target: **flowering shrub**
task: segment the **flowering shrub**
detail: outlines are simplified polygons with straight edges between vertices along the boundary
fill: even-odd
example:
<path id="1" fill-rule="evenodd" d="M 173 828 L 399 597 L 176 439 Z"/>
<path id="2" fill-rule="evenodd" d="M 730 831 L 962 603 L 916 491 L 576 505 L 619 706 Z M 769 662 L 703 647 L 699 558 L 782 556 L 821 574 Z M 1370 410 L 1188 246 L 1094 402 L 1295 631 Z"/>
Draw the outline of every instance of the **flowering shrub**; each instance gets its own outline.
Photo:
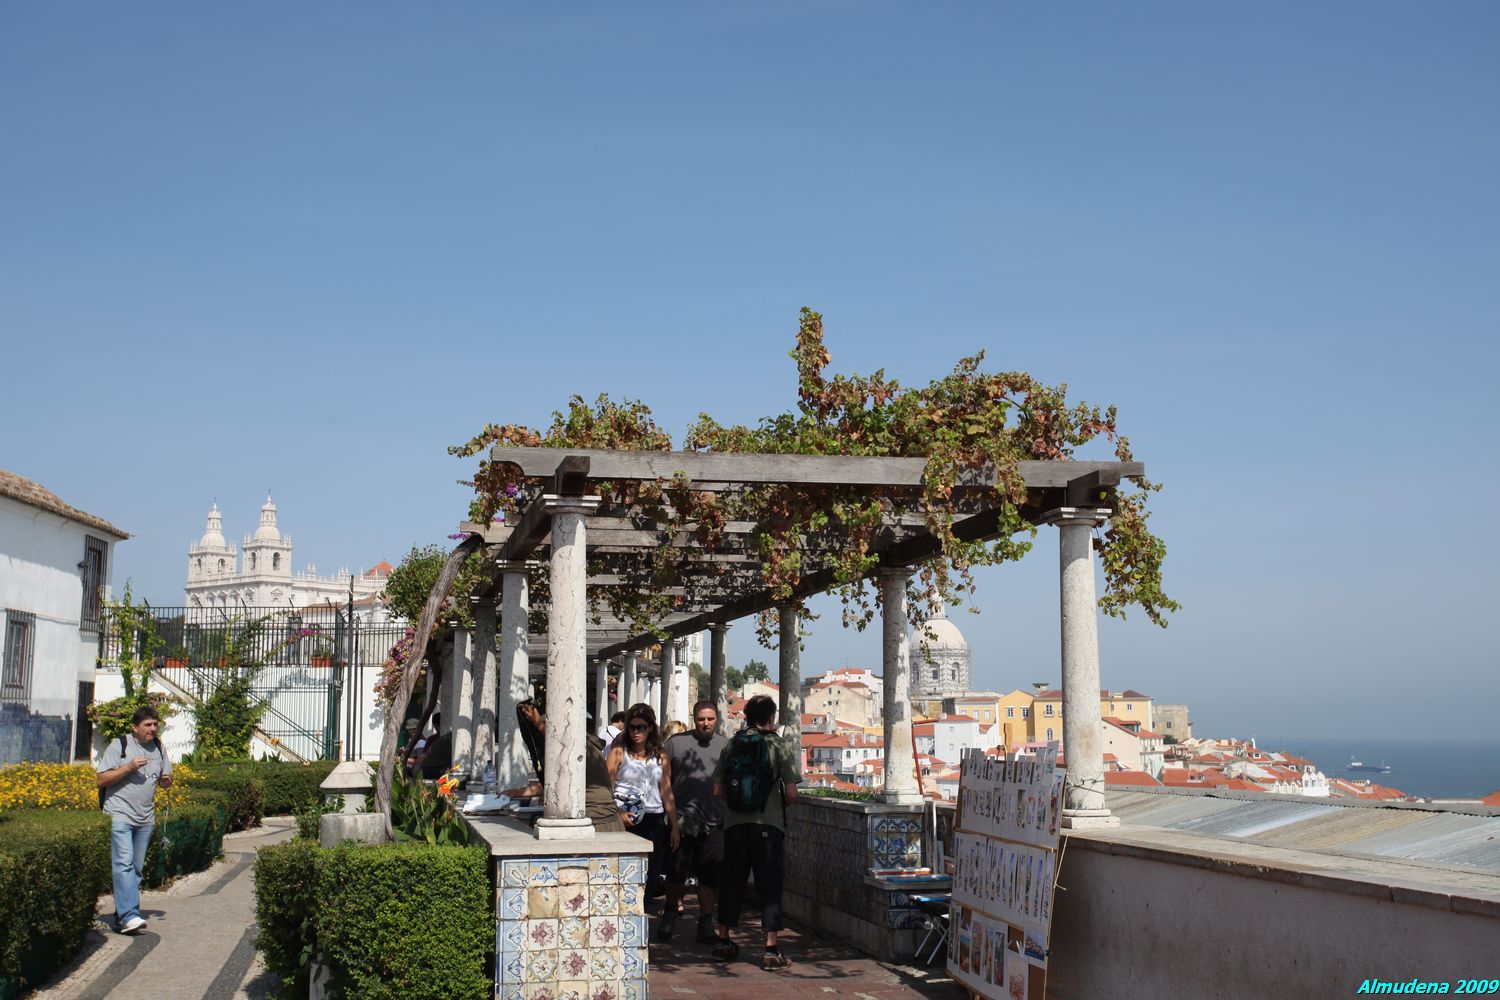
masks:
<path id="1" fill-rule="evenodd" d="M 34 809 L 95 810 L 99 809 L 96 773 L 92 765 L 84 763 L 64 764 L 24 763 L 0 767 L 0 809 Z M 175 765 L 173 771 L 173 785 L 169 788 L 157 788 L 155 801 L 157 810 L 176 807 L 186 803 L 190 797 L 189 785 L 202 776 L 187 765 Z"/>
<path id="2" fill-rule="evenodd" d="M 389 707 L 400 683 L 405 662 L 409 658 L 415 634 L 415 629 L 408 627 L 402 639 L 391 647 L 373 689 L 381 703 Z"/>

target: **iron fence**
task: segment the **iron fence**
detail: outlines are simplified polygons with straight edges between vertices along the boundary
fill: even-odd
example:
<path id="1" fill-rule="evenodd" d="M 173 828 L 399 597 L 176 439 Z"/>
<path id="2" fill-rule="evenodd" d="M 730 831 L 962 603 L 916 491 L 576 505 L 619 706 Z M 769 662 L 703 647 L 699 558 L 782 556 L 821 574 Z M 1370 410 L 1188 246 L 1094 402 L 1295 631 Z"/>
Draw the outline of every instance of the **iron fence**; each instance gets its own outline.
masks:
<path id="1" fill-rule="evenodd" d="M 402 624 L 364 622 L 344 608 L 322 606 L 308 609 L 244 607 L 231 614 L 227 610 L 183 607 L 149 608 L 148 613 L 155 632 L 153 676 L 172 693 L 191 703 L 202 701 L 227 682 L 248 676 L 250 695 L 267 706 L 259 727 L 264 736 L 301 759 L 360 759 L 365 753 L 368 732 L 378 729 L 384 713 L 373 696 L 373 686 L 389 650 L 406 632 Z M 117 620 L 109 620 L 100 633 L 100 666 L 119 668 L 124 639 Z M 143 649 L 144 629 L 137 629 L 133 649 Z"/>

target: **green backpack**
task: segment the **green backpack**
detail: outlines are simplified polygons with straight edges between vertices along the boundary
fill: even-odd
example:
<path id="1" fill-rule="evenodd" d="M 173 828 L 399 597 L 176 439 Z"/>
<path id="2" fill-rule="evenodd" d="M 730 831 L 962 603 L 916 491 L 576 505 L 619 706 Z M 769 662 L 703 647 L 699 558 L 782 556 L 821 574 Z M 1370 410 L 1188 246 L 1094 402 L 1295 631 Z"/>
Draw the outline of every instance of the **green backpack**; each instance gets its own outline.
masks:
<path id="1" fill-rule="evenodd" d="M 737 812 L 757 813 L 763 810 L 775 783 L 775 774 L 771 759 L 770 745 L 763 730 L 753 727 L 747 727 L 735 734 L 726 752 L 722 780 L 727 808 Z"/>

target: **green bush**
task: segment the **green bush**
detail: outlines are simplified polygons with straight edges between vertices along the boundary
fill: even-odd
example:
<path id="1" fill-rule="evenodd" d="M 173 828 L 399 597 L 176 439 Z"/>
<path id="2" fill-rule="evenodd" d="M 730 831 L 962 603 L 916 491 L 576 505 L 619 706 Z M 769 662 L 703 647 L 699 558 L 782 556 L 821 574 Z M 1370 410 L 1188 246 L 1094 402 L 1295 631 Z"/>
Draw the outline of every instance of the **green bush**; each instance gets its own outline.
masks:
<path id="1" fill-rule="evenodd" d="M 320 786 L 337 764 L 332 761 L 317 761 L 304 764 L 280 761 L 255 761 L 244 760 L 207 765 L 204 769 L 208 775 L 231 774 L 247 774 L 259 779 L 264 789 L 264 804 L 263 815 L 293 815 L 321 801 Z"/>
<path id="2" fill-rule="evenodd" d="M 307 990 L 307 967 L 316 949 L 333 970 L 335 988 L 349 1000 L 391 1000 L 412 996 L 468 999 L 490 993 L 489 963 L 494 931 L 488 855 L 482 848 L 438 848 L 423 844 L 351 845 L 324 850 L 309 840 L 297 840 L 260 849 L 256 864 L 257 919 L 267 968 L 283 978 L 288 995 L 302 995 Z"/>
<path id="3" fill-rule="evenodd" d="M 254 867 L 257 921 L 259 929 L 258 945 L 270 973 L 281 978 L 284 995 L 307 996 L 309 967 L 313 946 L 317 896 L 317 867 L 320 849 L 315 841 L 300 839 L 264 847 L 258 851 Z"/>
<path id="4" fill-rule="evenodd" d="M 158 819 L 143 867 L 143 888 L 155 888 L 178 876 L 207 869 L 222 853 L 222 844 L 227 822 L 225 809 L 216 802 L 201 802 L 195 801 L 158 814 Z"/>
<path id="5" fill-rule="evenodd" d="M 318 871 L 319 907 L 316 922 L 317 947 L 333 967 L 335 983 L 350 1000 L 394 1000 L 414 996 L 468 999 L 485 995 L 492 989 L 487 958 L 493 947 L 494 931 L 487 851 L 480 848 L 449 848 L 410 844 L 391 844 L 376 846 L 345 845 L 323 852 Z"/>
<path id="6" fill-rule="evenodd" d="M 265 792 L 261 781 L 249 771 L 206 771 L 188 786 L 188 802 L 213 804 L 225 809 L 228 831 L 244 830 L 259 824 L 264 812 Z"/>
<path id="7" fill-rule="evenodd" d="M 0 909 L 0 999 L 14 997 L 47 978 L 75 953 L 94 917 L 97 897 L 110 889 L 109 818 L 102 813 L 58 810 L 22 810 L 0 813 L 0 898 L 6 901 Z"/>

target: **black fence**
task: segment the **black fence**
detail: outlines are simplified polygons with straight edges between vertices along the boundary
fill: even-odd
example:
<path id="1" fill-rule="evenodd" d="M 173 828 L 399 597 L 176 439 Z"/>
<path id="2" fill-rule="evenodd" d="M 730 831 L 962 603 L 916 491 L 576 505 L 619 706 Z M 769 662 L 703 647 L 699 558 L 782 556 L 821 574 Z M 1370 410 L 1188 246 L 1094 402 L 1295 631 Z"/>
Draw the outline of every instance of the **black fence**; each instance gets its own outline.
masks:
<path id="1" fill-rule="evenodd" d="M 366 737 L 380 711 L 370 692 L 390 648 L 405 634 L 404 625 L 364 622 L 344 608 L 324 607 L 305 609 L 242 607 L 232 614 L 216 609 L 176 607 L 148 609 L 156 638 L 152 675 L 174 695 L 192 704 L 209 696 L 223 683 L 250 673 L 252 695 L 267 705 L 259 728 L 265 737 L 301 759 L 357 759 L 364 754 Z M 122 637 L 116 622 L 109 622 L 101 633 L 100 665 L 117 667 L 122 653 Z M 135 649 L 142 648 L 143 630 L 136 630 Z"/>
<path id="2" fill-rule="evenodd" d="M 6 704 L 0 706 L 0 764 L 12 764 L 24 762 L 66 763 L 69 759 L 73 730 L 72 718 L 65 716 L 48 716 L 33 712 L 23 705 Z"/>

